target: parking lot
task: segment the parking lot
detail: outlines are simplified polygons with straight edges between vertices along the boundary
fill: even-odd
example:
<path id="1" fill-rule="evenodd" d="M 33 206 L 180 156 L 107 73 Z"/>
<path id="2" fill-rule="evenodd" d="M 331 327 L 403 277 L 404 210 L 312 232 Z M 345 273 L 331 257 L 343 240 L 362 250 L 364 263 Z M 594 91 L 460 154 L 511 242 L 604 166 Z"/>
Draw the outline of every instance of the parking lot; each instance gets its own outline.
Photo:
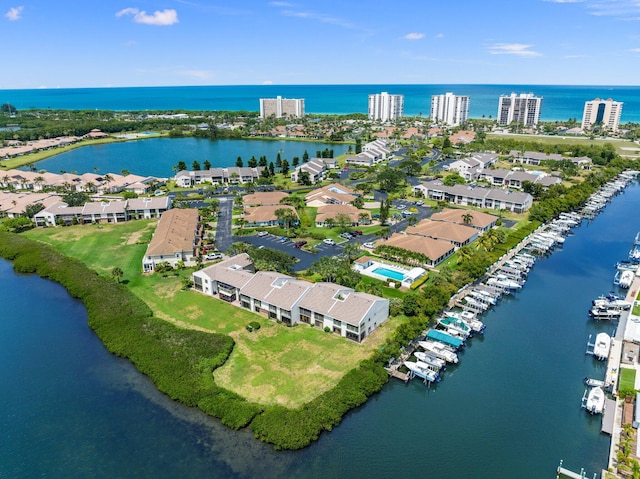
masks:
<path id="1" fill-rule="evenodd" d="M 243 241 L 258 246 L 262 246 L 284 252 L 298 259 L 299 260 L 294 267 L 294 271 L 300 271 L 306 269 L 316 260 L 323 256 L 333 256 L 342 253 L 343 244 L 347 242 L 339 243 L 334 246 L 321 243 L 314 247 L 319 251 L 316 253 L 311 253 L 303 249 L 294 247 L 295 242 L 287 238 L 283 242 L 282 237 L 269 234 L 261 237 L 256 235 L 239 237 L 234 237 L 234 241 Z"/>

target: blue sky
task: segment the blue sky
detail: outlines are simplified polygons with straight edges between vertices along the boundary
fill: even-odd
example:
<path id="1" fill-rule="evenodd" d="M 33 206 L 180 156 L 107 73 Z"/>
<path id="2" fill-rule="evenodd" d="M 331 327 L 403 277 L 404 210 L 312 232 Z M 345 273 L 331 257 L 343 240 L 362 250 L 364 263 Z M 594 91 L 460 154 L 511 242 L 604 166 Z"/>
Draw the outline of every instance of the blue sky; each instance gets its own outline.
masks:
<path id="1" fill-rule="evenodd" d="M 392 1 L 367 0 L 262 1 L 248 0 L 113 0 L 106 2 L 70 0 L 0 0 L 0 42 L 3 46 L 0 89 L 27 88 L 266 84 L 441 84 L 446 83 L 620 85 L 637 85 L 640 77 L 640 0 L 396 0 Z"/>

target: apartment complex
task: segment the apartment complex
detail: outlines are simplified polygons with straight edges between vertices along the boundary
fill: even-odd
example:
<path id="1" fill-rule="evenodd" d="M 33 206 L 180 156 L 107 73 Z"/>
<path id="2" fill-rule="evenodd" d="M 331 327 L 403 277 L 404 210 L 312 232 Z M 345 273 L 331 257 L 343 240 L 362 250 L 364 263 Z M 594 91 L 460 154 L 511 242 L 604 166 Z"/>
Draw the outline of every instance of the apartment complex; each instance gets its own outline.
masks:
<path id="1" fill-rule="evenodd" d="M 431 103 L 430 118 L 433 123 L 442 123 L 451 126 L 457 126 L 464 123 L 468 120 L 470 96 L 458 96 L 450 92 L 444 94 L 432 96 Z"/>
<path id="2" fill-rule="evenodd" d="M 614 132 L 618 129 L 623 103 L 615 101 L 610 98 L 605 100 L 598 98 L 585 102 L 582 124 L 582 129 L 587 130 L 597 125 L 599 125 L 606 129 Z"/>
<path id="3" fill-rule="evenodd" d="M 509 96 L 501 95 L 499 99 L 499 104 L 497 120 L 499 125 L 503 126 L 507 126 L 513 123 L 525 127 L 531 127 L 538 124 L 540 115 L 542 99 L 541 97 L 537 97 L 532 93 L 516 95 L 514 92 Z"/>
<path id="4" fill-rule="evenodd" d="M 312 283 L 296 279 L 285 274 L 267 271 L 256 272 L 250 259 L 245 252 L 192 274 L 195 289 L 205 294 L 218 297 L 223 300 L 291 326 L 301 323 L 305 323 L 318 328 L 325 329 L 357 342 L 361 342 L 377 327 L 388 319 L 389 311 L 389 300 L 331 283 Z"/>
<path id="5" fill-rule="evenodd" d="M 288 99 L 278 96 L 275 98 L 260 98 L 260 118 L 266 118 L 270 116 L 275 116 L 276 118 L 289 117 L 302 117 L 305 115 L 304 106 L 304 99 Z"/>
<path id="6" fill-rule="evenodd" d="M 382 93 L 369 95 L 368 106 L 368 116 L 370 120 L 378 120 L 384 122 L 397 119 L 403 117 L 404 107 L 404 95 L 393 95 L 383 91 Z"/>

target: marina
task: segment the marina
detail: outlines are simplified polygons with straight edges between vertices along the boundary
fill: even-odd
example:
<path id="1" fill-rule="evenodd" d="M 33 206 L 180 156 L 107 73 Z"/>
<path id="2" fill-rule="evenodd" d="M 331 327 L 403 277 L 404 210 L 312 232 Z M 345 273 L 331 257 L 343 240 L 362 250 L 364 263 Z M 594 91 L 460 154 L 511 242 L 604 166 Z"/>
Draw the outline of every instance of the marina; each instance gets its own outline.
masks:
<path id="1" fill-rule="evenodd" d="M 464 343 L 452 344 L 450 337 L 472 338 L 471 326 L 460 319 L 463 314 L 470 318 L 476 318 L 498 304 L 503 297 L 508 297 L 521 290 L 537 260 L 563 245 L 570 232 L 586 219 L 591 222 L 610 200 L 635 178 L 638 172 L 627 172 L 605 185 L 601 191 L 591 196 L 594 201 L 605 201 L 600 209 L 592 211 L 593 202 L 588 201 L 580 213 L 565 213 L 549 223 L 542 226 L 494 264 L 483 278 L 457 292 L 449 303 L 450 310 L 437 319 L 437 329 L 427 330 L 424 335 L 425 341 L 418 341 L 411 344 L 426 350 L 415 352 L 416 357 L 436 353 L 432 351 L 437 343 L 436 337 L 444 341 L 438 348 L 454 353 L 454 349 L 462 350 Z M 589 335 L 586 352 L 595 358 L 597 363 L 606 364 L 605 380 L 584 377 L 585 388 L 580 404 L 590 415 L 601 416 L 600 431 L 612 438 L 610 444 L 609 467 L 615 467 L 617 446 L 620 436 L 622 406 L 616 395 L 620 374 L 621 357 L 627 349 L 627 362 L 637 360 L 640 350 L 630 353 L 622 342 L 623 333 L 616 328 L 612 334 L 601 331 Z M 640 263 L 636 257 L 640 255 L 640 233 L 637 233 L 628 259 L 617 262 L 616 268 L 621 278 L 624 273 L 627 280 L 614 282 L 615 287 L 628 290 L 625 299 L 613 291 L 598 296 L 591 300 L 590 317 L 600 321 L 619 321 L 623 330 L 640 286 L 640 276 L 636 274 Z M 640 318 L 636 318 L 637 337 L 640 342 Z M 415 347 L 410 347 L 411 352 L 415 351 Z"/>

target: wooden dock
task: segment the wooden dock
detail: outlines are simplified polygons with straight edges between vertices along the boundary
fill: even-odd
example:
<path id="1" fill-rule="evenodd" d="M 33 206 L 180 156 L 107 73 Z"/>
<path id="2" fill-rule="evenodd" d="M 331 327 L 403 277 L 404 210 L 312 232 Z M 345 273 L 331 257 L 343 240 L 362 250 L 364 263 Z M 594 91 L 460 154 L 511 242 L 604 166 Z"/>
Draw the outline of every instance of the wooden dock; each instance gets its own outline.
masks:
<path id="1" fill-rule="evenodd" d="M 387 370 L 390 376 L 401 380 L 406 383 L 408 382 L 410 378 L 408 374 L 400 372 L 397 368 L 387 368 Z"/>

